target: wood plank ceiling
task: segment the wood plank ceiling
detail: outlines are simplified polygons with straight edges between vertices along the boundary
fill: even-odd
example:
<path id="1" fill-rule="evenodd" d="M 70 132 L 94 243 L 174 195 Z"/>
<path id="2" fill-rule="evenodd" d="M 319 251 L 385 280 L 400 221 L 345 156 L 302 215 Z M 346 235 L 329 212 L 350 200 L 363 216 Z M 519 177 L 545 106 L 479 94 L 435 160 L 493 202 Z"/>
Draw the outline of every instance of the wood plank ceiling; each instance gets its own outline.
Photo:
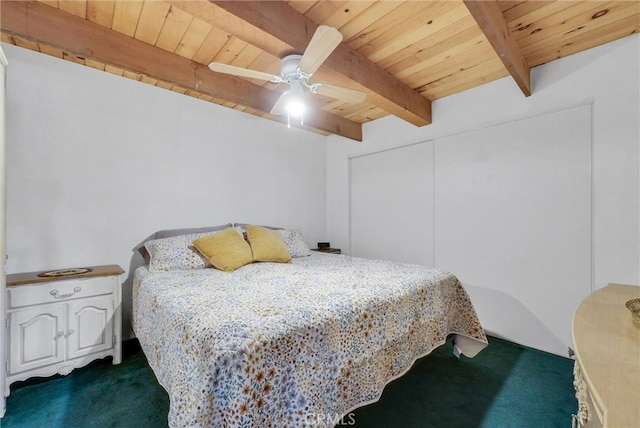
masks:
<path id="1" fill-rule="evenodd" d="M 242 111 L 281 122 L 287 120 L 268 113 L 286 85 L 224 75 L 210 71 L 207 67 L 211 60 L 279 75 L 280 60 L 284 55 L 303 52 L 318 25 L 334 26 L 343 34 L 343 41 L 313 76 L 312 81 L 322 81 L 367 92 L 367 100 L 354 105 L 317 94 L 311 95 L 314 107 L 305 117 L 305 127 L 319 133 L 340 135 L 356 140 L 362 140 L 361 124 L 392 114 L 420 127 L 431 123 L 431 101 L 445 97 L 510 75 L 525 97 L 536 91 L 530 80 L 530 68 L 639 32 L 640 26 L 640 1 L 491 1 L 457 0 L 433 1 L 367 0 L 239 1 L 187 0 L 72 0 L 12 1 L 2 0 L 0 7 L 2 41 Z"/>

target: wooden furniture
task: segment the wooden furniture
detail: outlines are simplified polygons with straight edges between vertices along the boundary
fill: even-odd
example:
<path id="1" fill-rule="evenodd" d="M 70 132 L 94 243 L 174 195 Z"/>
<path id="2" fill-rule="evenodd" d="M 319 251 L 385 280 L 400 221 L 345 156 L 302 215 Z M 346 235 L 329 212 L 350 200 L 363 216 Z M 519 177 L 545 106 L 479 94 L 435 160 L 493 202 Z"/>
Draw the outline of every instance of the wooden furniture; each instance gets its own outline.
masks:
<path id="1" fill-rule="evenodd" d="M 625 306 L 626 301 L 640 297 L 640 286 L 611 284 L 593 293 L 583 300 L 574 314 L 572 330 L 576 356 L 574 385 L 579 404 L 578 414 L 574 416 L 574 427 L 603 427 L 620 428 L 640 426 L 640 328 L 633 323 L 630 312 Z"/>
<path id="2" fill-rule="evenodd" d="M 6 283 L 7 319 L 6 325 L 7 349 L 5 396 L 9 395 L 11 383 L 34 376 L 66 375 L 75 368 L 83 366 L 96 359 L 113 356 L 113 364 L 121 363 L 121 285 L 120 276 L 124 271 L 116 265 L 90 267 L 88 272 L 82 274 L 42 277 L 42 271 L 7 275 Z"/>

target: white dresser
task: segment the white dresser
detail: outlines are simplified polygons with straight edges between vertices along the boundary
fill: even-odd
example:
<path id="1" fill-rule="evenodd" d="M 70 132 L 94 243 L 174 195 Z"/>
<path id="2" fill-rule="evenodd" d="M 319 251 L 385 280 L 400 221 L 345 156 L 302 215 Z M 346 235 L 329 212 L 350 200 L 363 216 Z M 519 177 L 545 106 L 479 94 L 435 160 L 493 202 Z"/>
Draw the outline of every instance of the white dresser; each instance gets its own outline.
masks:
<path id="1" fill-rule="evenodd" d="M 640 427 L 640 327 L 634 325 L 630 312 L 625 306 L 626 301 L 640 297 L 640 287 L 628 285 L 610 284 L 585 298 L 575 312 L 572 329 L 576 356 L 574 384 L 579 402 L 579 412 L 574 417 L 574 427 L 586 427 L 633 428 Z"/>
<path id="2" fill-rule="evenodd" d="M 117 265 L 87 267 L 83 273 L 63 275 L 63 270 L 43 276 L 43 272 L 33 272 L 7 275 L 6 301 L 7 309 L 6 333 L 7 347 L 5 396 L 9 396 L 11 383 L 36 376 L 66 375 L 76 368 L 81 367 L 96 359 L 113 356 L 113 364 L 121 363 L 121 277 L 123 270 Z"/>

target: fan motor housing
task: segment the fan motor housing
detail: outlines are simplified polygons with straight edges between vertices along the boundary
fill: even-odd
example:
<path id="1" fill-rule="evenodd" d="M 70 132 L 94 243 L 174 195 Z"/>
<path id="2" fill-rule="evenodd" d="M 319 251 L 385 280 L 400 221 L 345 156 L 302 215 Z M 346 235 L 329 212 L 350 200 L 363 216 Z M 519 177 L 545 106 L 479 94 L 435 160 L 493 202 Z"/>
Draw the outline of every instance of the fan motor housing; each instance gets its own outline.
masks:
<path id="1" fill-rule="evenodd" d="M 300 74 L 298 73 L 298 69 L 299 65 L 302 55 L 297 54 L 294 54 L 283 57 L 281 61 L 281 75 L 284 80 L 289 82 L 300 78 Z"/>

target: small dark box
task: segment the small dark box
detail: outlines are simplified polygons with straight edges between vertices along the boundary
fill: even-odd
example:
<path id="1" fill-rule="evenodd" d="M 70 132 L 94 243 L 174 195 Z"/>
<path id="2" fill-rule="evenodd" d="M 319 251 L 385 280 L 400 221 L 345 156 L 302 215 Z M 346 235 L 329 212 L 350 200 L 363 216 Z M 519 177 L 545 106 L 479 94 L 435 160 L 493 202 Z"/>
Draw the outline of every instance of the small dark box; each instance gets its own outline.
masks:
<path id="1" fill-rule="evenodd" d="M 330 248 L 330 243 L 328 242 L 318 242 L 317 245 L 318 249 L 326 249 Z"/>

